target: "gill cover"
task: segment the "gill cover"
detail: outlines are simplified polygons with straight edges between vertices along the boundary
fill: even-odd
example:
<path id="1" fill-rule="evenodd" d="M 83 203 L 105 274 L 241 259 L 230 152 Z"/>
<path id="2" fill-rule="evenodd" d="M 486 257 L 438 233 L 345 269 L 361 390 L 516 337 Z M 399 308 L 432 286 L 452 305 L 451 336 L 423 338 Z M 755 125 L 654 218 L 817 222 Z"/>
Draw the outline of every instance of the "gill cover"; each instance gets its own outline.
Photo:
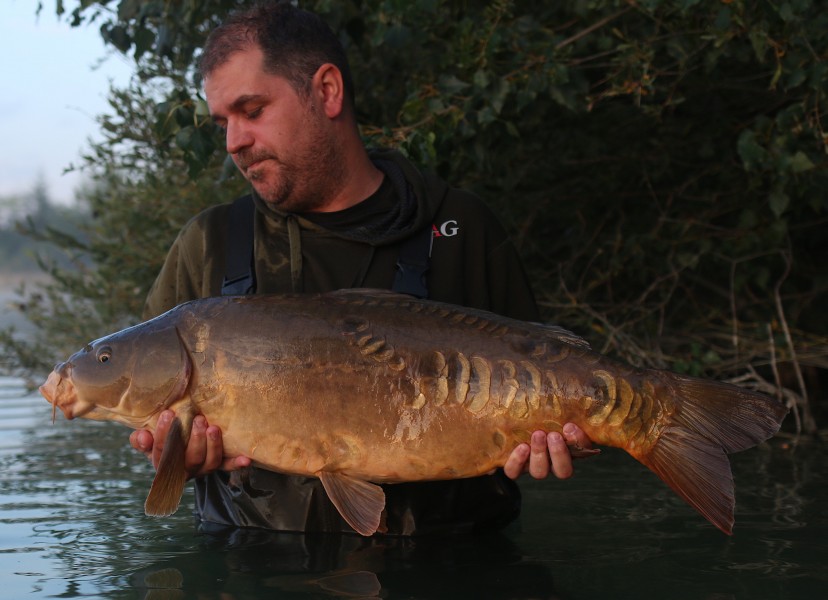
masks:
<path id="1" fill-rule="evenodd" d="M 136 337 L 132 350 L 135 356 L 129 386 L 124 395 L 122 402 L 125 408 L 150 408 L 148 414 L 153 415 L 168 407 L 183 396 L 189 383 L 192 367 L 189 355 L 176 327 L 172 325 L 160 329 L 146 328 Z"/>
<path id="2" fill-rule="evenodd" d="M 152 321 L 116 333 L 93 342 L 72 356 L 62 367 L 61 374 L 70 378 L 77 394 L 75 405 L 72 409 L 73 415 L 100 420 L 116 420 L 134 428 L 145 426 L 153 416 L 183 396 L 189 382 L 191 367 L 189 356 L 174 326 L 160 327 Z"/>

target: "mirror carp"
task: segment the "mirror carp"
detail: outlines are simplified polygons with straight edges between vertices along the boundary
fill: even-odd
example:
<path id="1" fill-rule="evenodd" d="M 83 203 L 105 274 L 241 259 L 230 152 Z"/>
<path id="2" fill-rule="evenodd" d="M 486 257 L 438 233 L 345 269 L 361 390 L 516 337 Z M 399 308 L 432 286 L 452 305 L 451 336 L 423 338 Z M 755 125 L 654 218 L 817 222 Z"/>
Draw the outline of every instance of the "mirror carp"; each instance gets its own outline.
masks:
<path id="1" fill-rule="evenodd" d="M 205 298 L 185 303 L 155 318 L 94 341 L 57 366 L 40 389 L 46 399 L 67 417 L 117 421 L 130 427 L 154 429 L 159 413 L 172 408 L 176 416 L 144 508 L 148 515 L 169 515 L 177 509 L 185 486 L 184 453 L 194 416 L 201 414 L 221 429 L 226 456 L 249 456 L 256 466 L 279 472 L 320 478 L 329 497 L 347 522 L 363 536 L 380 531 L 385 498 L 379 483 L 465 478 L 482 475 L 502 466 L 513 449 L 535 430 L 558 431 L 570 420 L 580 426 L 596 444 L 621 448 L 657 474 L 670 487 L 721 531 L 731 534 L 734 518 L 734 486 L 727 454 L 753 447 L 776 433 L 788 409 L 773 398 L 729 384 L 657 370 L 635 368 L 592 351 L 584 340 L 559 327 L 519 321 L 482 311 L 376 290 L 341 290 L 333 293 Z"/>

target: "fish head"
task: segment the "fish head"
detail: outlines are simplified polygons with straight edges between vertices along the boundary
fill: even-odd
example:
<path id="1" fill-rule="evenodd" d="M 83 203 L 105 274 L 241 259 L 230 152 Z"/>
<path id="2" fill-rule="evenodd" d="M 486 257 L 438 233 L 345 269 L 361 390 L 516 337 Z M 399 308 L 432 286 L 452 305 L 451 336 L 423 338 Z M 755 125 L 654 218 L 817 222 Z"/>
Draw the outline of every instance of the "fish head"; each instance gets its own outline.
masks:
<path id="1" fill-rule="evenodd" d="M 175 326 L 158 327 L 149 321 L 91 342 L 63 362 L 57 364 L 40 389 L 41 393 L 53 406 L 53 413 L 59 408 L 67 419 L 81 417 L 97 420 L 114 420 L 136 428 L 147 424 L 162 411 L 185 394 L 190 378 L 192 362 Z"/>

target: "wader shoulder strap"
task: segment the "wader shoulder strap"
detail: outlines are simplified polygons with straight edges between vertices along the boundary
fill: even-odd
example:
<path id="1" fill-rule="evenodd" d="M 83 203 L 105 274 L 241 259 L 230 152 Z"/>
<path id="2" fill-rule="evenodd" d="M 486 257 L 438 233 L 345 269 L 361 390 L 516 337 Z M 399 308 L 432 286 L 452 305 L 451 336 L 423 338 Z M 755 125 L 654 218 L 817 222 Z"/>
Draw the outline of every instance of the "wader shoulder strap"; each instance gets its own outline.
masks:
<path id="1" fill-rule="evenodd" d="M 223 281 L 221 295 L 244 295 L 256 293 L 256 286 L 254 264 L 254 220 L 255 208 L 251 194 L 236 199 L 231 206 L 229 213 L 225 257 L 225 275 Z"/>
<path id="2" fill-rule="evenodd" d="M 432 226 L 429 225 L 419 232 L 404 241 L 401 245 L 397 265 L 397 269 L 392 290 L 401 293 L 412 295 L 418 298 L 428 298 L 428 291 L 426 281 L 426 273 L 429 269 L 433 235 Z"/>
<path id="3" fill-rule="evenodd" d="M 243 295 L 256 293 L 256 286 L 254 264 L 254 220 L 255 208 L 251 194 L 235 199 L 229 211 L 225 260 L 225 274 L 222 285 L 221 295 Z M 428 298 L 426 275 L 429 268 L 433 233 L 431 226 L 427 226 L 401 244 L 397 265 L 397 269 L 392 288 L 396 292 L 408 294 L 420 298 Z"/>

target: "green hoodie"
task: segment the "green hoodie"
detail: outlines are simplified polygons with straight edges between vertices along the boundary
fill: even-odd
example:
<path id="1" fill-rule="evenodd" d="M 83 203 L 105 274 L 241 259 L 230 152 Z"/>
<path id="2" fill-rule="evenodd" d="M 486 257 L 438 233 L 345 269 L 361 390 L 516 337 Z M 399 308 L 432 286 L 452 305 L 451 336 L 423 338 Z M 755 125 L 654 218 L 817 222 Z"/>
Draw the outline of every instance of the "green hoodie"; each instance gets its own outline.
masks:
<path id="1" fill-rule="evenodd" d="M 433 175 L 421 173 L 397 151 L 371 151 L 371 158 L 387 175 L 379 191 L 363 202 L 342 212 L 301 215 L 278 212 L 254 195 L 254 259 L 257 293 L 320 292 L 353 287 L 392 288 L 402 242 L 431 226 L 433 235 L 430 267 L 426 275 L 429 298 L 490 311 L 525 320 L 538 320 L 537 309 L 517 252 L 495 217 L 476 196 L 450 187 Z M 317 479 L 286 476 L 251 468 L 241 476 L 218 472 L 196 480 L 196 510 L 203 522 L 299 531 L 351 531 L 327 498 Z M 433 531 L 460 530 L 504 525 L 519 513 L 520 497 L 516 484 L 500 473 L 468 480 L 386 485 L 388 533 L 408 535 Z M 149 319 L 185 301 L 222 294 L 230 203 L 209 208 L 188 222 L 177 237 L 147 298 L 144 317 Z"/>
<path id="2" fill-rule="evenodd" d="M 255 270 L 259 293 L 316 292 L 355 287 L 390 288 L 394 277 L 401 241 L 432 225 L 434 230 L 431 265 L 426 277 L 431 299 L 484 309 L 515 318 L 537 320 L 538 314 L 529 285 L 515 248 L 490 210 L 474 195 L 450 187 L 432 175 L 424 175 L 396 151 L 385 150 L 370 153 L 373 160 L 390 160 L 400 167 L 416 199 L 416 208 L 412 218 L 404 226 L 378 232 L 370 241 L 353 240 L 346 232 L 328 229 L 310 220 L 320 215 L 303 216 L 279 212 L 256 197 L 255 234 Z M 177 237 L 147 298 L 143 317 L 153 317 L 183 302 L 199 298 L 220 295 L 224 269 L 229 203 L 208 208 L 188 222 Z"/>

